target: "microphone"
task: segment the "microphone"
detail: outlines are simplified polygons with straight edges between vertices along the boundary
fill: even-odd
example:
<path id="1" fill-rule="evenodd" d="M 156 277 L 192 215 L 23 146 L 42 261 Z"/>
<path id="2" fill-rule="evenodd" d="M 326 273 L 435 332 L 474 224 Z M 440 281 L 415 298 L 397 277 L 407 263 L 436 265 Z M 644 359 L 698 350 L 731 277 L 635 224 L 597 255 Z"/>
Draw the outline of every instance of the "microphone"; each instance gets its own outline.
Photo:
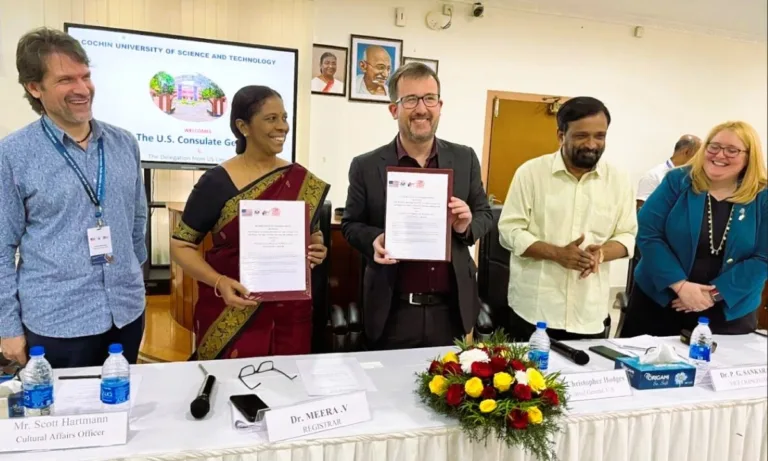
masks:
<path id="1" fill-rule="evenodd" d="M 575 349 L 569 346 L 554 339 L 550 339 L 551 349 L 555 351 L 569 359 L 575 363 L 579 365 L 586 365 L 589 361 L 589 355 L 585 352 L 581 350 Z"/>
<path id="2" fill-rule="evenodd" d="M 197 397 L 192 402 L 190 406 L 190 412 L 195 419 L 201 419 L 205 417 L 210 410 L 210 398 L 216 379 L 214 375 L 207 374 Z"/>

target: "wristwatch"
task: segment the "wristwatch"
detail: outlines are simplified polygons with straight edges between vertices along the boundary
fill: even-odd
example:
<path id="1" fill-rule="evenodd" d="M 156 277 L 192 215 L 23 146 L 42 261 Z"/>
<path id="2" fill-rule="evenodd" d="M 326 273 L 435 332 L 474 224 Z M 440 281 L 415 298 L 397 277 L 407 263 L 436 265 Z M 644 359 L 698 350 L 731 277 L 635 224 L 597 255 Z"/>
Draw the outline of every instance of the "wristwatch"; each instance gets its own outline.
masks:
<path id="1" fill-rule="evenodd" d="M 719 291 L 716 288 L 712 290 L 711 289 L 710 294 L 712 299 L 715 303 L 723 300 L 723 298 Z"/>

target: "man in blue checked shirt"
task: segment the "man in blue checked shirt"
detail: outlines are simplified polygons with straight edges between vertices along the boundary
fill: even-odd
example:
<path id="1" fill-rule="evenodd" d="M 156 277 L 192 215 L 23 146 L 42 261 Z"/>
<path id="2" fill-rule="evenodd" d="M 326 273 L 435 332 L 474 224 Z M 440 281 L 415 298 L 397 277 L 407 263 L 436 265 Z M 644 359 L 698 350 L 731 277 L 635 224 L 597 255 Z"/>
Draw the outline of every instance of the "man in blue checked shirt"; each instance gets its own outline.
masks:
<path id="1" fill-rule="evenodd" d="M 135 364 L 144 328 L 145 293 L 141 266 L 147 258 L 145 243 L 147 208 L 140 168 L 140 156 L 137 142 L 128 131 L 93 119 L 91 109 L 94 92 L 87 55 L 77 40 L 58 30 L 43 28 L 26 33 L 18 42 L 16 60 L 20 83 L 31 106 L 42 117 L 0 140 L 0 347 L 5 357 L 26 364 L 28 347 L 40 345 L 45 347 L 46 357 L 54 368 L 100 366 L 107 357 L 109 343 L 121 343 L 128 361 Z M 15 257 L 17 250 L 20 258 L 16 268 Z"/>

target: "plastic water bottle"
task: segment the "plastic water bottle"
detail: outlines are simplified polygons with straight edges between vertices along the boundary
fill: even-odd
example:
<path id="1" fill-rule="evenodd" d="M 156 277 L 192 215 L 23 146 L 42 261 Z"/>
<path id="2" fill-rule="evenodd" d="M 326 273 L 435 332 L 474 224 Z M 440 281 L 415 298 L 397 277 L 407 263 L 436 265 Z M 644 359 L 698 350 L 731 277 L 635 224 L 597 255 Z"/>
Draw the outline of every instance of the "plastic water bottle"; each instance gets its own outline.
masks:
<path id="1" fill-rule="evenodd" d="M 130 406 L 130 366 L 127 360 L 123 355 L 123 349 L 121 344 L 111 344 L 108 350 L 110 355 L 103 364 L 101 376 L 101 401 L 106 411 L 122 411 L 127 410 Z"/>
<path id="2" fill-rule="evenodd" d="M 54 394 L 53 373 L 51 365 L 44 357 L 45 351 L 43 346 L 34 346 L 30 348 L 30 359 L 20 374 L 22 383 L 24 412 L 25 416 L 29 417 L 40 416 L 47 416 L 53 413 Z"/>
<path id="3" fill-rule="evenodd" d="M 711 331 L 709 327 L 709 319 L 706 317 L 699 317 L 698 321 L 698 325 L 693 331 L 690 338 L 689 357 L 694 363 L 697 369 L 696 374 L 696 381 L 701 382 L 705 380 L 709 367 L 710 358 L 713 339 Z"/>
<path id="4" fill-rule="evenodd" d="M 536 326 L 536 330 L 531 337 L 529 341 L 529 345 L 530 349 L 528 354 L 529 360 L 535 363 L 540 371 L 546 371 L 548 368 L 548 363 L 550 348 L 550 340 L 546 332 L 547 325 L 546 322 L 537 322 Z"/>

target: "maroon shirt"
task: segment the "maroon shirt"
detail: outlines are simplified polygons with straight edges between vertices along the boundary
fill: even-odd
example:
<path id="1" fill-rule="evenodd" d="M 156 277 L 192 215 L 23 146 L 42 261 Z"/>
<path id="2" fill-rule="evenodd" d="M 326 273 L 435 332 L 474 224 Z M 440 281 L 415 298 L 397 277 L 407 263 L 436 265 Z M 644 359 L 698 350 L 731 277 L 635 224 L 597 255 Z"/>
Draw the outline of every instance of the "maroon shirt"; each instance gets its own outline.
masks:
<path id="1" fill-rule="evenodd" d="M 397 288 L 400 293 L 449 293 L 453 291 L 451 282 L 452 272 L 450 262 L 429 262 L 407 261 L 399 263 Z M 398 135 L 397 142 L 398 167 L 421 168 L 418 162 L 407 154 Z M 438 159 L 437 144 L 436 139 L 433 143 L 431 152 L 425 164 L 425 168 L 438 168 Z"/>

